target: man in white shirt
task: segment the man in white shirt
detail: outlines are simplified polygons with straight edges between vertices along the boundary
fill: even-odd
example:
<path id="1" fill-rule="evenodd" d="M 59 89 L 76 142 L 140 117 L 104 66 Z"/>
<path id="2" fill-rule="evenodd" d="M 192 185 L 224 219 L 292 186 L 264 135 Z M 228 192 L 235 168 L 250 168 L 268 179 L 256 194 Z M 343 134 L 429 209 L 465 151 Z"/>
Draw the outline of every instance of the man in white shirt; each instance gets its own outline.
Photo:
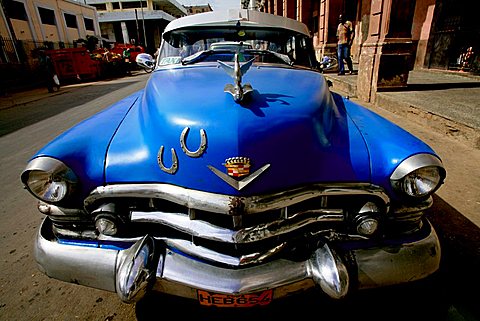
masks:
<path id="1" fill-rule="evenodd" d="M 338 41 L 337 48 L 338 62 L 339 66 L 338 75 L 345 75 L 344 59 L 347 64 L 350 74 L 353 74 L 353 66 L 352 61 L 350 55 L 350 49 L 353 42 L 354 35 L 354 31 L 353 26 L 351 22 L 346 20 L 344 16 L 340 14 L 339 19 L 340 22 L 337 28 L 337 37 Z"/>

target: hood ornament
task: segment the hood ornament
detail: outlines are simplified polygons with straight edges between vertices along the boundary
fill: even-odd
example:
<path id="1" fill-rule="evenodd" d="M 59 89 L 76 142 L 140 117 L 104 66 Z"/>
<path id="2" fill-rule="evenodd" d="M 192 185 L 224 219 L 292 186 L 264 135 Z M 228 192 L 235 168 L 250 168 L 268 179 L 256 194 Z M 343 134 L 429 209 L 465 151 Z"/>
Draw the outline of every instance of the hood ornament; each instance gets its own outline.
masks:
<path id="1" fill-rule="evenodd" d="M 234 84 L 226 84 L 224 88 L 224 92 L 228 92 L 232 95 L 235 102 L 240 103 L 243 99 L 245 95 L 253 91 L 251 84 L 246 84 L 242 86 L 241 82 L 242 80 L 242 76 L 245 75 L 248 70 L 251 66 L 255 58 L 253 58 L 242 65 L 240 65 L 238 53 L 235 53 L 234 61 L 234 65 L 232 66 L 221 61 L 217 60 L 219 64 L 226 72 L 230 76 L 234 79 Z"/>

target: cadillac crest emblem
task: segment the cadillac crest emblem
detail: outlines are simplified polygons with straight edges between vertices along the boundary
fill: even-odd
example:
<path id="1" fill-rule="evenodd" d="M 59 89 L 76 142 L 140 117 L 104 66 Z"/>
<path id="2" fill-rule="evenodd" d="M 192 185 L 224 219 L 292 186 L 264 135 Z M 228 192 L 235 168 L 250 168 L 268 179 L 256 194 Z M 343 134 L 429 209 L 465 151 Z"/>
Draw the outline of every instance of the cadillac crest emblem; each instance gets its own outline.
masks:
<path id="1" fill-rule="evenodd" d="M 250 172 L 250 159 L 246 157 L 233 157 L 225 160 L 225 164 L 224 164 L 227 170 L 227 174 L 230 176 L 235 177 L 240 177 L 248 175 Z"/>

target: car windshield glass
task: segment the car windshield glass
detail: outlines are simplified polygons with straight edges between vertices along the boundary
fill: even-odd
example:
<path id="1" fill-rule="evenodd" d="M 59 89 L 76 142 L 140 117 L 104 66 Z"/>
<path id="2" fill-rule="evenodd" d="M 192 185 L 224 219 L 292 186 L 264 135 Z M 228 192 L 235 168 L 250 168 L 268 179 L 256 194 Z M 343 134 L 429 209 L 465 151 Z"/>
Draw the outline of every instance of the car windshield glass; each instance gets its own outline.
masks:
<path id="1" fill-rule="evenodd" d="M 235 30 L 227 29 L 221 30 L 217 29 L 184 29 L 176 30 L 165 35 L 159 54 L 159 66 L 174 64 L 192 64 L 200 62 L 233 61 L 234 55 L 238 54 L 241 63 L 255 58 L 255 63 L 298 65 L 313 68 L 315 63 L 310 39 L 304 35 L 292 33 L 287 30 L 277 29 L 261 29 Z"/>
<path id="2" fill-rule="evenodd" d="M 240 62 L 245 62 L 255 58 L 255 62 L 274 63 L 282 63 L 290 65 L 293 65 L 293 61 L 291 60 L 289 56 L 266 50 L 249 49 L 245 50 L 219 49 L 200 51 L 190 56 L 181 59 L 181 63 L 185 65 L 187 64 L 191 64 L 202 61 L 215 61 L 219 60 L 224 61 L 231 61 L 234 53 L 238 53 Z"/>

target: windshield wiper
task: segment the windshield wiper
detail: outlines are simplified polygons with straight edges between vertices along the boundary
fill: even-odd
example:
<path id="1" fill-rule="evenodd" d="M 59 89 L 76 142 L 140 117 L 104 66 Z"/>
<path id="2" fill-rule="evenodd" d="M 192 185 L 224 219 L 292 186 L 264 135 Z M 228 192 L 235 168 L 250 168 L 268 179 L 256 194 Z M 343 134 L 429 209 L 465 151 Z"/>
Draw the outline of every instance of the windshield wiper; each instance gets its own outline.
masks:
<path id="1" fill-rule="evenodd" d="M 213 50 L 202 50 L 204 51 L 200 51 L 192 55 L 186 57 L 181 60 L 182 65 L 186 65 L 195 63 L 199 61 L 201 61 L 213 53 Z"/>
<path id="2" fill-rule="evenodd" d="M 292 66 L 294 62 L 292 61 L 288 55 L 282 54 L 275 52 L 271 51 L 267 51 L 272 54 L 276 57 L 280 59 L 286 63 L 287 64 L 291 66 Z"/>
<path id="3" fill-rule="evenodd" d="M 288 55 L 278 53 L 273 51 L 260 49 L 248 49 L 244 51 L 247 53 L 251 53 L 255 54 L 256 53 L 264 55 L 272 55 L 277 58 L 281 60 L 284 63 L 291 66 L 294 64 L 294 60 L 293 62 Z"/>

